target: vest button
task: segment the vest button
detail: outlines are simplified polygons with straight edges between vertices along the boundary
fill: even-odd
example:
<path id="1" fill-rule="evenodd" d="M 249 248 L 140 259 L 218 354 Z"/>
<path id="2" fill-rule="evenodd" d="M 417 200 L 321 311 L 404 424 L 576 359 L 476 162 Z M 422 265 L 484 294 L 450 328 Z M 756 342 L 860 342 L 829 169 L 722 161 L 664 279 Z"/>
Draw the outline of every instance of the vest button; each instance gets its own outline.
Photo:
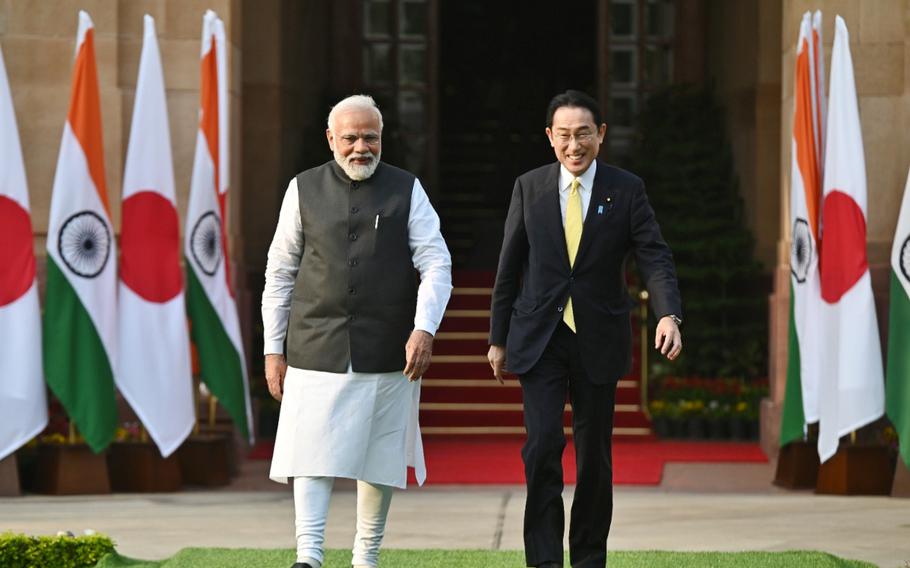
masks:
<path id="1" fill-rule="evenodd" d="M 359 208 L 357 207 L 352 207 L 351 210 L 351 214 L 356 214 L 359 212 Z"/>
<path id="2" fill-rule="evenodd" d="M 354 241 L 356 241 L 358 237 L 356 233 L 350 233 L 349 236 L 349 240 L 353 242 Z"/>
<path id="3" fill-rule="evenodd" d="M 349 321 L 353 321 L 355 319 L 355 315 L 353 314 L 352 314 L 348 316 Z"/>
<path id="4" fill-rule="evenodd" d="M 359 185 L 359 183 L 355 181 L 351 183 L 351 188 L 354 190 L 358 189 Z"/>
<path id="5" fill-rule="evenodd" d="M 355 295 L 356 293 L 356 289 L 354 288 L 349 288 L 348 293 L 351 295 Z"/>
<path id="6" fill-rule="evenodd" d="M 354 258 L 349 260 L 349 266 L 354 267 L 356 267 L 358 264 L 358 259 L 356 258 Z"/>
<path id="7" fill-rule="evenodd" d="M 563 312 L 564 309 L 563 306 L 559 306 L 557 309 L 558 312 Z"/>

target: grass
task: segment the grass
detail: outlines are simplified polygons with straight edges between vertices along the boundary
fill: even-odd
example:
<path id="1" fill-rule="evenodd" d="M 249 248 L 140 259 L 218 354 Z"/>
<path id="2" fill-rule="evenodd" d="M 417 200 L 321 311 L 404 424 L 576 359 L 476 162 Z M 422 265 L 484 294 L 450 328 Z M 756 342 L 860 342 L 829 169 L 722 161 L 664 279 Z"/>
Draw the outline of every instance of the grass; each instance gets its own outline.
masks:
<path id="1" fill-rule="evenodd" d="M 875 564 L 841 559 L 826 553 L 809 551 L 720 553 L 710 552 L 621 552 L 609 552 L 609 568 L 861 568 L 875 568 Z M 98 563 L 98 568 L 288 568 L 296 561 L 293 550 L 255 549 L 214 549 L 188 548 L 163 561 L 145 561 L 126 558 L 115 553 L 107 556 Z M 525 566 L 523 553 L 519 551 L 447 550 L 407 550 L 385 549 L 381 556 L 381 568 L 520 568 Z M 349 551 L 328 550 L 323 568 L 349 568 L 351 557 Z"/>

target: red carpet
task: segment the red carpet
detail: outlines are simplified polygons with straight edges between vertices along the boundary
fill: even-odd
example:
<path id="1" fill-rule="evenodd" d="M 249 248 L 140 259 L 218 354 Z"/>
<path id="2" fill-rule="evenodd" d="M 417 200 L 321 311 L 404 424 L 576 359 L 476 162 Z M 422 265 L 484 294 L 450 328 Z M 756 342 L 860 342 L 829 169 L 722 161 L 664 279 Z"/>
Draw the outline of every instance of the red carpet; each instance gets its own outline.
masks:
<path id="1" fill-rule="evenodd" d="M 474 440 L 438 438 L 425 435 L 424 444 L 428 473 L 427 484 L 524 484 L 524 477 L 521 453 L 523 438 L 518 437 L 488 438 Z M 721 442 L 638 441 L 613 440 L 614 485 L 660 485 L 664 464 L 668 462 L 699 462 L 703 463 L 736 462 L 764 463 L 768 460 L 756 443 Z M 563 460 L 564 474 L 567 483 L 575 483 L 574 445 L 569 441 Z M 261 442 L 250 452 L 249 459 L 271 459 L 271 443 Z"/>

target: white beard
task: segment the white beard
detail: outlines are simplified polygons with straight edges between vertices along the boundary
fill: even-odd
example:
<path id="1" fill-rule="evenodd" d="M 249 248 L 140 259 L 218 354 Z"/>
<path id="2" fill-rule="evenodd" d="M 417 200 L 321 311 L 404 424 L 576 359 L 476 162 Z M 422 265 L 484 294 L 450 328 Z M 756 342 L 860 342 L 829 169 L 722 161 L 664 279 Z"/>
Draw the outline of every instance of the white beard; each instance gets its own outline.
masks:
<path id="1" fill-rule="evenodd" d="M 368 153 L 366 155 L 353 153 L 349 154 L 347 158 L 342 155 L 337 150 L 333 152 L 335 160 L 348 176 L 351 179 L 355 181 L 362 181 L 372 176 L 378 166 L 381 156 L 381 152 L 375 155 Z M 371 162 L 366 165 L 362 165 L 354 164 L 351 160 L 354 158 L 361 158 L 366 157 L 371 158 Z"/>

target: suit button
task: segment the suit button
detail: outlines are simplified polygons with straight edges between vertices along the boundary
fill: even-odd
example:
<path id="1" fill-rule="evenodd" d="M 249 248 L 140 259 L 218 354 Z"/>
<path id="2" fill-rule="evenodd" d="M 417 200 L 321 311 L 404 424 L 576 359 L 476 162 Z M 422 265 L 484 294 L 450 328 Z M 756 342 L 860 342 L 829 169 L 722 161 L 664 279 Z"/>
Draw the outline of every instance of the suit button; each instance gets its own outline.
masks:
<path id="1" fill-rule="evenodd" d="M 352 314 L 348 316 L 349 321 L 353 321 L 355 319 L 355 315 L 353 314 Z"/>
<path id="2" fill-rule="evenodd" d="M 354 258 L 349 260 L 349 266 L 354 267 L 356 267 L 358 264 L 358 259 L 356 258 Z"/>
<path id="3" fill-rule="evenodd" d="M 359 183 L 355 181 L 351 183 L 351 187 L 353 191 L 354 190 L 358 189 L 359 185 Z"/>
<path id="4" fill-rule="evenodd" d="M 349 236 L 349 240 L 352 241 L 352 242 L 357 240 L 358 236 L 356 233 L 350 233 Z"/>
<path id="5" fill-rule="evenodd" d="M 348 293 L 351 295 L 355 295 L 356 293 L 356 289 L 354 288 L 349 288 Z"/>
<path id="6" fill-rule="evenodd" d="M 356 214 L 359 212 L 359 208 L 355 206 L 351 208 L 351 214 Z"/>
<path id="7" fill-rule="evenodd" d="M 574 282 L 575 280 L 574 276 L 570 276 L 569 280 L 571 281 L 569 282 Z"/>
<path id="8" fill-rule="evenodd" d="M 559 306 L 557 309 L 558 312 L 563 312 L 564 308 L 563 306 Z"/>

